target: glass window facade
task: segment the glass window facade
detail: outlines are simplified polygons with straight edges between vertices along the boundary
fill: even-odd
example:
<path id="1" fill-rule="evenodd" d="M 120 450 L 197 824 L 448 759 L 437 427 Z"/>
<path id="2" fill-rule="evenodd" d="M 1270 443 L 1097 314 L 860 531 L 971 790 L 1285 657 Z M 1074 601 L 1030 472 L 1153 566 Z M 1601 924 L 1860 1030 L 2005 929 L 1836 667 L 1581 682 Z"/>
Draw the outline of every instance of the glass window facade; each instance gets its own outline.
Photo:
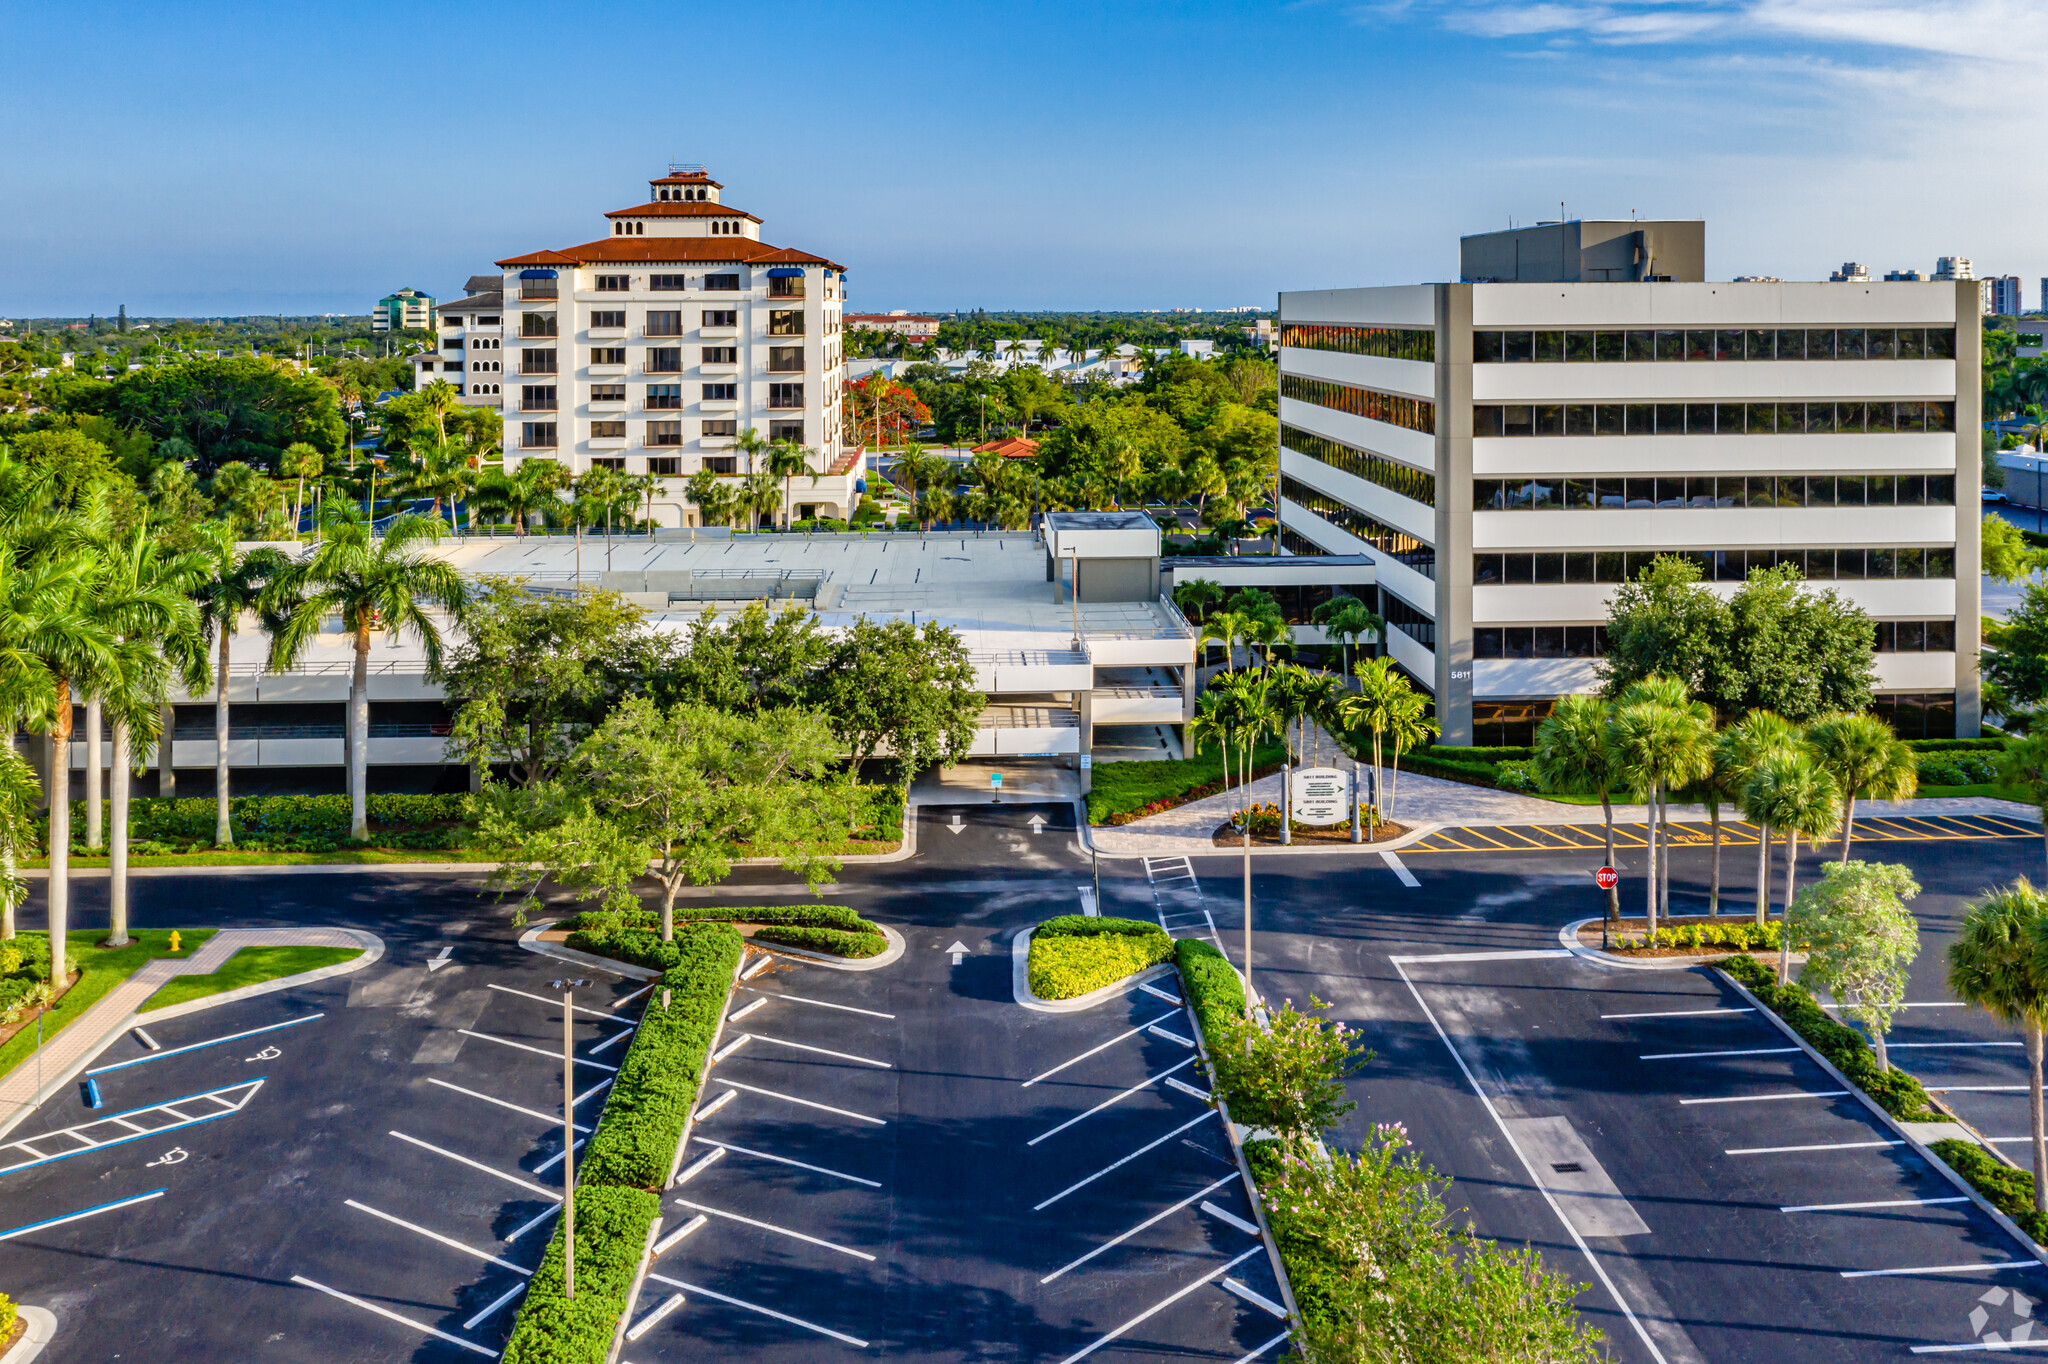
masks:
<path id="1" fill-rule="evenodd" d="M 1699 565 L 1706 581 L 1743 582 L 1753 570 L 1791 564 L 1809 581 L 1861 581 L 1898 578 L 1953 579 L 1954 553 L 1952 546 L 1931 547 L 1857 548 L 1635 550 L 1485 553 L 1474 555 L 1474 585 L 1527 585 L 1632 582 L 1661 555 L 1684 557 Z"/>
<path id="2" fill-rule="evenodd" d="M 1882 653 L 1954 652 L 1955 647 L 1955 623 L 1952 617 L 1947 619 L 1883 621 L 1876 622 L 1875 652 Z"/>
<path id="3" fill-rule="evenodd" d="M 1606 626 L 1597 624 L 1477 627 L 1474 631 L 1474 659 L 1527 659 L 1597 658 L 1606 656 Z"/>
<path id="4" fill-rule="evenodd" d="M 1434 434 L 1434 402 L 1298 375 L 1282 374 L 1280 382 L 1282 396 L 1429 434 Z"/>
<path id="5" fill-rule="evenodd" d="M 1872 711 L 1890 724 L 1900 739 L 1948 739 L 1956 737 L 1955 696 L 1953 692 L 1930 693 L 1879 693 L 1874 697 Z"/>
<path id="6" fill-rule="evenodd" d="M 1423 646 L 1433 650 L 1436 646 L 1436 626 L 1432 617 L 1392 593 L 1383 593 L 1382 615 L 1391 629 L 1399 630 Z"/>
<path id="7" fill-rule="evenodd" d="M 1281 327 L 1280 344 L 1284 347 L 1299 347 L 1347 354 L 1430 362 L 1435 361 L 1435 333 L 1433 328 L 1373 327 L 1288 323 Z"/>
<path id="8" fill-rule="evenodd" d="M 1281 443 L 1287 449 L 1353 475 L 1427 506 L 1435 506 L 1435 480 L 1434 473 L 1288 425 L 1281 426 Z"/>
<path id="9" fill-rule="evenodd" d="M 1545 477 L 1473 480 L 1474 511 L 1558 510 L 1612 510 L 1901 506 L 1954 506 L 1955 476 L 1910 474 L 1804 475 L 1670 476 L 1593 479 Z"/>
<path id="10" fill-rule="evenodd" d="M 1873 359 L 1920 359 L 1953 360 L 1956 351 L 1954 328 L 1746 328 L 1627 330 L 1486 330 L 1473 332 L 1474 363 L 1563 362 L 1672 362 Z"/>
<path id="11" fill-rule="evenodd" d="M 1386 525 L 1375 518 L 1283 473 L 1281 480 L 1281 490 L 1284 497 L 1425 576 L 1434 578 L 1436 557 L 1433 546 L 1407 533 Z"/>
<path id="12" fill-rule="evenodd" d="M 1953 433 L 1956 407 L 1953 401 L 1813 401 L 1779 402 L 1647 402 L 1619 404 L 1474 404 L 1473 431 L 1474 437 L 1829 434 Z"/>

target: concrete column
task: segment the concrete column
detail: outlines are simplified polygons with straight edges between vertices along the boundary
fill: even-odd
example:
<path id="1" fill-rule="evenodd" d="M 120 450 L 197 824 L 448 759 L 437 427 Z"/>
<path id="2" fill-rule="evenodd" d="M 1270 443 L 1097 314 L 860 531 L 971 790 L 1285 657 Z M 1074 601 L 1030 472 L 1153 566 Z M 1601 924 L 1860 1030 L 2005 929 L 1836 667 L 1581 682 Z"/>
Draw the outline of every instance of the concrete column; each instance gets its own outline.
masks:
<path id="1" fill-rule="evenodd" d="M 1955 371 L 1956 381 L 1955 438 L 1955 516 L 1956 736 L 1975 737 L 1981 735 L 1982 703 L 1978 659 L 1981 646 L 1981 443 L 1982 439 L 1981 338 L 1977 284 L 1973 280 L 1956 283 Z"/>
<path id="2" fill-rule="evenodd" d="M 1081 754 L 1092 755 L 1093 724 L 1092 711 L 1092 690 L 1078 691 L 1075 695 L 1076 708 L 1080 718 L 1080 733 L 1079 744 Z"/>
<path id="3" fill-rule="evenodd" d="M 1444 284 L 1436 286 L 1436 377 L 1435 400 L 1436 491 L 1436 591 L 1435 702 L 1442 743 L 1468 746 L 1472 741 L 1472 433 L 1471 426 L 1473 285 Z"/>

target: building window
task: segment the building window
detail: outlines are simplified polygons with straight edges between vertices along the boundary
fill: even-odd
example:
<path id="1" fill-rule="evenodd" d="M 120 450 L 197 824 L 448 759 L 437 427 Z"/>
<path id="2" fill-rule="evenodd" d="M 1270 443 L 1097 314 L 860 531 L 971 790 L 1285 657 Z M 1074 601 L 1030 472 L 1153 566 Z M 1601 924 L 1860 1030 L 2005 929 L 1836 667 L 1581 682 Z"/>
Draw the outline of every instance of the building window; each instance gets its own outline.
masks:
<path id="1" fill-rule="evenodd" d="M 556 351 L 552 348 L 526 348 L 521 353 L 521 374 L 553 374 L 557 372 Z"/>
<path id="2" fill-rule="evenodd" d="M 590 389 L 590 401 L 594 403 L 603 402 L 624 402 L 626 398 L 626 389 L 624 384 L 593 384 Z"/>
<path id="3" fill-rule="evenodd" d="M 1650 330 L 1476 331 L 1472 334 L 1474 363 L 1563 362 L 1587 363 L 1900 359 L 1954 360 L 1955 350 L 1954 328 L 1675 328 Z"/>
<path id="4" fill-rule="evenodd" d="M 703 469 L 715 475 L 728 476 L 737 474 L 737 458 L 732 456 L 705 456 L 701 462 Z"/>
<path id="5" fill-rule="evenodd" d="M 499 326 L 501 319 L 497 316 L 493 316 L 479 315 L 475 320 L 475 325 L 486 326 Z"/>
<path id="6" fill-rule="evenodd" d="M 702 400 L 707 401 L 737 401 L 737 383 L 709 383 L 702 386 Z"/>
<path id="7" fill-rule="evenodd" d="M 524 337 L 553 337 L 557 335 L 557 318 L 554 312 L 529 312 L 522 315 L 520 334 Z"/>
<path id="8" fill-rule="evenodd" d="M 647 312 L 643 330 L 645 335 L 653 337 L 681 336 L 683 334 L 682 313 L 678 310 L 657 310 Z"/>
<path id="9" fill-rule="evenodd" d="M 590 364 L 595 365 L 615 365 L 622 366 L 627 363 L 625 347 L 614 348 L 592 348 Z"/>
<path id="10" fill-rule="evenodd" d="M 521 448 L 526 449 L 550 449 L 555 447 L 557 426 L 556 422 L 524 422 L 522 426 Z"/>
<path id="11" fill-rule="evenodd" d="M 1436 556 L 1434 548 L 1418 538 L 1396 529 L 1283 473 L 1281 481 L 1283 496 L 1422 575 L 1433 579 Z"/>
<path id="12" fill-rule="evenodd" d="M 630 290 L 631 280 L 630 275 L 614 274 L 600 274 L 595 278 L 595 290 L 601 292 L 624 292 Z"/>
<path id="13" fill-rule="evenodd" d="M 652 446 L 680 446 L 683 442 L 682 425 L 681 421 L 649 421 L 646 425 L 646 433 L 645 444 Z"/>
<path id="14" fill-rule="evenodd" d="M 647 386 L 644 406 L 649 409 L 657 410 L 666 409 L 680 409 L 683 405 L 681 394 L 681 384 Z"/>
<path id="15" fill-rule="evenodd" d="M 1381 613 L 1390 628 L 1399 630 L 1424 647 L 1434 650 L 1436 643 L 1436 627 L 1433 618 L 1394 595 L 1383 592 L 1383 609 Z"/>
<path id="16" fill-rule="evenodd" d="M 626 423 L 621 420 L 603 420 L 591 422 L 591 439 L 624 439 L 626 435 Z"/>
<path id="17" fill-rule="evenodd" d="M 803 373 L 805 368 L 804 348 L 800 346 L 776 346 L 769 348 L 768 370 L 772 373 Z"/>
<path id="18" fill-rule="evenodd" d="M 800 408 L 804 406 L 804 385 L 800 383 L 770 383 L 767 407 L 778 409 Z"/>
<path id="19" fill-rule="evenodd" d="M 1951 739 L 1955 737 L 1955 694 L 1950 692 L 1916 694 L 1880 693 L 1873 698 L 1872 711 L 1890 724 L 1896 735 L 1903 739 Z"/>
<path id="20" fill-rule="evenodd" d="M 771 277 L 768 282 L 768 297 L 783 299 L 801 299 L 805 297 L 805 280 L 800 277 Z"/>
<path id="21" fill-rule="evenodd" d="M 1928 547 L 1761 549 L 1622 550 L 1524 553 L 1482 553 L 1474 556 L 1473 585 L 1617 584 L 1635 581 L 1661 555 L 1685 558 L 1698 566 L 1705 581 L 1741 583 L 1755 570 L 1791 565 L 1808 581 L 1827 582 L 1909 579 L 1952 579 L 1955 571 L 1953 546 Z"/>
<path id="22" fill-rule="evenodd" d="M 654 476 L 676 476 L 680 474 L 681 459 L 675 456 L 660 456 L 658 457 L 648 457 L 646 462 L 648 474 Z"/>
<path id="23" fill-rule="evenodd" d="M 1561 625 L 1557 626 L 1532 626 L 1481 627 L 1474 630 L 1474 659 L 1507 660 L 1606 657 L 1607 642 L 1605 625 Z"/>
<path id="24" fill-rule="evenodd" d="M 552 277 L 547 278 L 521 278 L 520 283 L 520 296 L 522 300 L 550 300 L 558 298 L 558 280 Z"/>
<path id="25" fill-rule="evenodd" d="M 1328 381 L 1283 373 L 1280 384 L 1282 396 L 1425 433 L 1434 434 L 1434 402 Z"/>
<path id="26" fill-rule="evenodd" d="M 774 310 L 769 313 L 768 334 L 772 336 L 801 336 L 805 334 L 804 313 L 800 310 Z"/>
<path id="27" fill-rule="evenodd" d="M 701 314 L 701 326 L 706 327 L 735 327 L 737 323 L 737 310 L 704 310 Z"/>
<path id="28" fill-rule="evenodd" d="M 556 407 L 556 388 L 552 385 L 523 385 L 520 407 L 522 411 L 554 411 Z"/>
<path id="29" fill-rule="evenodd" d="M 1831 474 L 1827 475 L 1764 475 L 1591 479 L 1545 477 L 1473 481 L 1474 511 L 1551 510 L 1619 510 L 1749 508 L 1953 506 L 1956 482 L 1953 475 Z"/>
<path id="30" fill-rule="evenodd" d="M 1954 431 L 1955 405 L 1952 401 L 1814 401 L 1796 402 L 1680 402 L 1609 404 L 1542 404 L 1474 405 L 1472 431 L 1475 437 L 1586 436 L 1945 433 Z"/>
<path id="31" fill-rule="evenodd" d="M 805 424 L 801 421 L 771 421 L 769 425 L 768 438 L 771 442 L 786 442 L 800 446 L 805 443 Z"/>
<path id="32" fill-rule="evenodd" d="M 737 436 L 737 420 L 729 419 L 706 419 L 701 424 L 701 436 L 707 439 L 730 438 Z"/>
<path id="33" fill-rule="evenodd" d="M 1334 326 L 1313 324 L 1284 324 L 1281 329 L 1281 346 L 1322 350 L 1347 354 L 1430 362 L 1435 360 L 1435 332 L 1429 328 Z"/>
<path id="34" fill-rule="evenodd" d="M 594 468 L 603 468 L 624 472 L 626 462 L 623 457 L 592 457 L 589 464 Z"/>
<path id="35" fill-rule="evenodd" d="M 590 327 L 594 329 L 607 329 L 612 328 L 623 329 L 626 325 L 626 315 L 624 310 L 595 310 L 590 315 Z"/>
<path id="36" fill-rule="evenodd" d="M 737 347 L 705 347 L 702 352 L 702 364 L 737 364 Z"/>
<path id="37" fill-rule="evenodd" d="M 686 274 L 651 274 L 649 278 L 649 291 L 686 291 L 688 287 Z"/>
<path id="38" fill-rule="evenodd" d="M 1955 622 L 1950 619 L 1882 621 L 1876 623 L 1875 652 L 1886 653 L 1952 652 L 1955 648 Z"/>
<path id="39" fill-rule="evenodd" d="M 741 287 L 739 274 L 710 274 L 705 276 L 703 288 L 707 291 L 715 291 L 738 292 Z"/>
<path id="40" fill-rule="evenodd" d="M 1554 704 L 1550 699 L 1507 702 L 1473 702 L 1473 743 L 1480 746 L 1527 746 L 1533 743 L 1536 729 L 1551 714 Z"/>
<path id="41" fill-rule="evenodd" d="M 1427 506 L 1434 506 L 1435 480 L 1433 473 L 1288 425 L 1281 427 L 1281 443 L 1288 449 L 1363 479 Z"/>
<path id="42" fill-rule="evenodd" d="M 646 353 L 645 371 L 651 373 L 680 373 L 683 368 L 681 347 L 667 347 L 665 348 L 649 348 Z"/>

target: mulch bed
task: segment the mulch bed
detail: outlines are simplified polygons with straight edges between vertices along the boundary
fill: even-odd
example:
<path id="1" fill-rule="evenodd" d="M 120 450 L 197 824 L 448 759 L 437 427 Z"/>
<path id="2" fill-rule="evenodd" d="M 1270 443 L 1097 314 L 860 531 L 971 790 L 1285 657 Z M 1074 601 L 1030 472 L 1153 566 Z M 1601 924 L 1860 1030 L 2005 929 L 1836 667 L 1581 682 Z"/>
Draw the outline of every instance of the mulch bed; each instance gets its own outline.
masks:
<path id="1" fill-rule="evenodd" d="M 18 1316 L 13 1327 L 4 1337 L 0 1337 L 0 1358 L 4 1358 L 27 1333 L 28 1325 L 26 1318 Z"/>
<path id="2" fill-rule="evenodd" d="M 1349 825 L 1296 829 L 1291 838 L 1295 845 L 1307 844 L 1370 847 L 1396 840 L 1410 833 L 1409 827 L 1382 820 L 1375 827 L 1376 838 L 1356 845 L 1351 844 Z M 1215 845 L 1222 848 L 1242 848 L 1244 836 L 1238 826 L 1227 821 L 1217 827 L 1212 837 Z M 1253 847 L 1268 847 L 1283 846 L 1277 835 L 1255 835 L 1251 841 Z"/>
<path id="3" fill-rule="evenodd" d="M 1776 949 L 1753 949 L 1745 953 L 1725 946 L 1629 948 L 1611 946 L 1605 949 L 1610 955 L 1631 958 L 1681 958 L 1709 962 L 1739 955 L 1750 955 L 1775 966 L 1778 954 Z M 1754 914 L 1724 914 L 1719 916 L 1699 915 L 1659 916 L 1658 928 L 1674 928 L 1692 925 L 1723 925 L 1754 922 Z M 1642 934 L 1647 931 L 1646 919 L 1635 915 L 1607 923 L 1610 935 Z M 1600 949 L 1602 922 L 1596 919 L 1578 928 L 1578 939 L 1582 946 Z M 1804 952 L 1794 952 L 1793 960 L 1804 961 Z"/>
<path id="4" fill-rule="evenodd" d="M 42 1013 L 52 1011 L 82 976 L 82 972 L 74 972 L 61 989 L 55 993 L 50 1003 L 40 1010 L 24 1014 L 20 1021 L 12 1025 L 0 1026 L 0 1044 L 4 1044 L 17 1034 L 33 1027 Z M 0 1346 L 0 1355 L 4 1355 L 5 1348 Z"/>

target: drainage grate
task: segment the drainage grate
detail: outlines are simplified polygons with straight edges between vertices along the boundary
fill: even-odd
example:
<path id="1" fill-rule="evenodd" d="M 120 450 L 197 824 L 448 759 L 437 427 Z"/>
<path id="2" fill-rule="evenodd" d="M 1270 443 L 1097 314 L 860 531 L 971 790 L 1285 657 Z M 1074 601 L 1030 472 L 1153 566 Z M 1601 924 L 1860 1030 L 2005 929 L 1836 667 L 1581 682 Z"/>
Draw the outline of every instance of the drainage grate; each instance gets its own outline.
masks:
<path id="1" fill-rule="evenodd" d="M 1552 1170 L 1557 1173 L 1584 1173 L 1584 1165 L 1578 1162 L 1552 1163 Z"/>

